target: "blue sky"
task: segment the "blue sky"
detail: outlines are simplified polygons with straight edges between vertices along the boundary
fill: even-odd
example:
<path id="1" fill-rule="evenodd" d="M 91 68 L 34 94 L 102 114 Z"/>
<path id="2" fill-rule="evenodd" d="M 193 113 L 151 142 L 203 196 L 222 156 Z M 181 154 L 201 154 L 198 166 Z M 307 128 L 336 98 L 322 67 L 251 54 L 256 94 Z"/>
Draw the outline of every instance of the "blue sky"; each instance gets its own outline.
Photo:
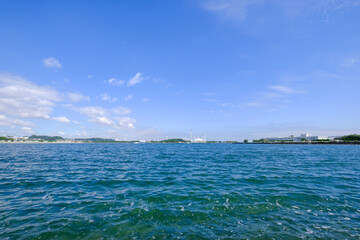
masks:
<path id="1" fill-rule="evenodd" d="M 144 1 L 11 1 L 2 0 L 0 4 L 0 134 L 20 136 L 34 134 L 59 135 L 66 137 L 106 137 L 122 139 L 161 139 L 173 137 L 189 138 L 191 129 L 195 137 L 206 136 L 208 140 L 238 140 L 306 133 L 317 135 L 340 135 L 360 132 L 360 43 L 360 1 L 309 0 L 297 1 L 264 0 Z"/>

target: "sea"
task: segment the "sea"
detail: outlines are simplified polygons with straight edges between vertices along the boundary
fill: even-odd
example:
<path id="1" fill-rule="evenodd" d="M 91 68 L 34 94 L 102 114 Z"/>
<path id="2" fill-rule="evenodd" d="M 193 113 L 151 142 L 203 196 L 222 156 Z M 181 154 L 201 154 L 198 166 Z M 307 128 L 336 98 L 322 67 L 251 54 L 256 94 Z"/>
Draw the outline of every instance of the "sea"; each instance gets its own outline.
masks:
<path id="1" fill-rule="evenodd" d="M 101 143 L 95 144 L 0 144 L 0 239 L 360 239 L 360 145 L 353 145 L 229 144 L 140 144 Z"/>

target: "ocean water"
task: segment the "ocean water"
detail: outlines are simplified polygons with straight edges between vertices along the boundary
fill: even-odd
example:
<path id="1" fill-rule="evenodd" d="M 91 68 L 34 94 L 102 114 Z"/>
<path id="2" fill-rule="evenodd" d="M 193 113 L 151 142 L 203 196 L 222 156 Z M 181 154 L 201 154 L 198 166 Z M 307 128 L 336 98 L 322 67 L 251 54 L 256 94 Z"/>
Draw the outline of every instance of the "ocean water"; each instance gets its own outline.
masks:
<path id="1" fill-rule="evenodd" d="M 0 144 L 0 239 L 360 239 L 360 146 L 290 145 L 185 144 Z"/>

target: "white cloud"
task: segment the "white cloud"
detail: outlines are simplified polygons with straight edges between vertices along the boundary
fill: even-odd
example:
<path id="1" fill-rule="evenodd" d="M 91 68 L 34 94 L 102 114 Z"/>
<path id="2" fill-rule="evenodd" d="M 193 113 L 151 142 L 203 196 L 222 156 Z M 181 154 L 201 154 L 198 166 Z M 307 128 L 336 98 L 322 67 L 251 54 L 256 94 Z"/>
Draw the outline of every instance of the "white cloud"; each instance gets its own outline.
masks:
<path id="1" fill-rule="evenodd" d="M 116 78 L 110 78 L 108 81 L 109 84 L 112 85 L 117 86 L 126 84 L 125 83 L 125 81 L 121 80 L 117 80 Z"/>
<path id="2" fill-rule="evenodd" d="M 72 107 L 73 109 L 74 110 L 80 113 L 88 116 L 89 117 L 95 117 L 100 115 L 101 116 L 105 115 L 107 113 L 106 109 L 102 108 L 103 107 L 90 106 L 88 107 L 84 107 L 80 108 L 76 107 Z"/>
<path id="3" fill-rule="evenodd" d="M 128 86 L 133 86 L 139 83 L 145 79 L 144 76 L 143 78 L 141 73 L 136 73 L 135 76 L 130 79 L 127 83 Z"/>
<path id="4" fill-rule="evenodd" d="M 107 93 L 104 93 L 100 95 L 101 99 L 101 100 L 106 101 L 114 102 L 118 100 L 116 97 L 111 97 L 111 95 Z"/>
<path id="5" fill-rule="evenodd" d="M 71 123 L 71 121 L 67 118 L 63 116 L 61 117 L 54 117 L 52 118 L 53 120 L 58 121 L 64 123 Z"/>
<path id="6" fill-rule="evenodd" d="M 296 91 L 290 88 L 290 87 L 278 85 L 276 86 L 271 86 L 270 89 L 283 93 L 288 94 L 296 92 Z"/>
<path id="7" fill-rule="evenodd" d="M 93 118 L 90 121 L 102 124 L 109 125 L 113 125 L 114 122 L 110 119 L 104 116 L 97 116 Z"/>
<path id="8" fill-rule="evenodd" d="M 6 117 L 8 116 L 2 115 L 0 113 L 0 126 L 5 126 L 14 127 L 15 125 L 24 126 L 31 126 L 35 125 L 30 122 L 28 122 L 18 119 L 14 119 Z"/>
<path id="9" fill-rule="evenodd" d="M 32 134 L 35 132 L 33 132 L 31 127 L 22 127 L 21 130 L 26 132 L 28 134 Z"/>
<path id="10" fill-rule="evenodd" d="M 79 124 L 81 123 L 75 120 L 71 121 L 75 124 Z"/>
<path id="11" fill-rule="evenodd" d="M 134 127 L 134 123 L 136 123 L 136 120 L 129 117 L 115 117 L 116 121 L 112 119 L 110 118 L 112 118 L 107 110 L 101 107 L 91 106 L 87 107 L 82 107 L 84 108 L 75 107 L 70 107 L 74 110 L 89 117 L 89 121 L 95 123 L 102 125 L 110 126 L 117 129 L 133 129 Z M 125 115 L 130 113 L 130 110 L 126 108 L 122 107 L 114 108 L 111 112 L 115 114 L 121 115 Z"/>
<path id="12" fill-rule="evenodd" d="M 33 83 L 27 81 L 23 78 L 11 75 L 0 74 L 0 113 L 2 113 L 11 116 L 27 118 L 41 118 L 48 119 L 50 113 L 51 113 L 56 102 L 61 100 L 58 92 L 54 89 L 50 87 L 42 86 L 38 86 Z"/>
<path id="13" fill-rule="evenodd" d="M 143 97 L 142 102 L 146 102 L 150 101 L 150 98 L 144 98 Z"/>
<path id="14" fill-rule="evenodd" d="M 60 135 L 65 135 L 65 133 L 60 131 L 60 132 L 57 133 Z"/>
<path id="15" fill-rule="evenodd" d="M 120 129 L 125 128 L 132 128 L 133 130 L 134 126 L 133 124 L 136 123 L 136 120 L 129 117 L 119 117 L 115 119 L 119 120 L 118 121 L 115 126 L 115 127 Z"/>
<path id="16" fill-rule="evenodd" d="M 62 68 L 62 64 L 57 59 L 53 57 L 50 57 L 45 59 L 44 58 L 43 62 L 46 67 L 53 68 L 58 68 L 58 69 Z"/>
<path id="17" fill-rule="evenodd" d="M 89 96 L 85 96 L 80 93 L 76 92 L 72 93 L 67 93 L 67 94 L 68 99 L 70 99 L 70 101 L 75 102 L 86 101 L 90 101 L 90 97 Z"/>
<path id="18" fill-rule="evenodd" d="M 131 95 L 127 95 L 124 99 L 126 101 L 127 101 L 133 98 L 133 95 L 129 94 Z"/>
<path id="19" fill-rule="evenodd" d="M 114 109 L 113 108 L 113 112 L 114 114 L 123 115 L 127 115 L 131 113 L 130 109 L 123 107 L 118 107 Z"/>

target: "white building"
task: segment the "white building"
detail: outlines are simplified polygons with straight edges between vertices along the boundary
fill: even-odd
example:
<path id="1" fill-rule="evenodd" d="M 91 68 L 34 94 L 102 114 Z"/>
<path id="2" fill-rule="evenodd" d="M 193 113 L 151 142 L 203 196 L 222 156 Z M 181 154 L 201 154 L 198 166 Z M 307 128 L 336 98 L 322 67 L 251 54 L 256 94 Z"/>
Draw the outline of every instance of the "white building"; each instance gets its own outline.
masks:
<path id="1" fill-rule="evenodd" d="M 197 138 L 192 141 L 194 143 L 206 143 L 206 140 L 201 138 Z"/>
<path id="2" fill-rule="evenodd" d="M 329 137 L 327 136 L 313 136 L 309 134 L 302 134 L 299 136 L 291 135 L 288 137 L 277 137 L 267 138 L 268 141 L 287 141 L 300 142 L 304 140 L 307 141 L 322 140 L 329 139 Z"/>

